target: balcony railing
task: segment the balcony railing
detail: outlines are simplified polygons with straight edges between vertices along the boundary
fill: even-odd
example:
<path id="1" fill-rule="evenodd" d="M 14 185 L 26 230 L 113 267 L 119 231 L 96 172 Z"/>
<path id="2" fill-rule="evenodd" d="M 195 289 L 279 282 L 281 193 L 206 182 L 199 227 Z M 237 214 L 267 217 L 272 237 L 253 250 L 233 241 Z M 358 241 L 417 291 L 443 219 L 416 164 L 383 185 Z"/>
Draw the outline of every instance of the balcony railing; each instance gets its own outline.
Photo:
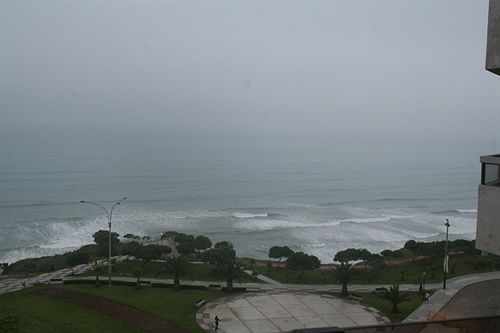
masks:
<path id="1" fill-rule="evenodd" d="M 293 333 L 390 333 L 438 333 L 442 332 L 451 333 L 495 333 L 499 332 L 500 322 L 500 315 L 498 316 L 491 316 L 442 320 L 435 320 L 420 322 L 381 325 L 373 326 L 365 326 L 342 328 L 328 327 L 330 328 L 318 328 L 294 330 Z"/>

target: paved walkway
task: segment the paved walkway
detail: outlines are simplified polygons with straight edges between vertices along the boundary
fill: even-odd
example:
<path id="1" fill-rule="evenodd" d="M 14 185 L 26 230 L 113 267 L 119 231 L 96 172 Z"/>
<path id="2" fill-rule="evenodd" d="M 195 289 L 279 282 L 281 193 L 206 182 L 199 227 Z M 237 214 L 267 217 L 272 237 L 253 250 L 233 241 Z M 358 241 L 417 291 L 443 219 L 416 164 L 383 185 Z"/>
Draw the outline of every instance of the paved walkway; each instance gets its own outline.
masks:
<path id="1" fill-rule="evenodd" d="M 42 274 L 38 276 L 26 278 L 12 278 L 0 280 L 0 294 L 10 292 L 24 288 L 23 283 L 26 283 L 26 287 L 39 283 L 48 283 L 50 279 L 81 280 L 85 279 L 92 280 L 96 278 L 92 276 L 71 276 L 72 270 L 68 268 L 52 272 Z M 235 286 L 246 288 L 250 290 L 270 291 L 275 289 L 294 291 L 321 292 L 337 292 L 341 291 L 341 286 L 332 284 L 322 285 L 286 284 L 262 276 L 258 278 L 264 280 L 268 279 L 268 283 L 235 283 Z M 472 283 L 494 279 L 500 279 L 500 271 L 468 275 L 454 278 L 448 280 L 448 290 L 456 290 L 452 295 L 445 296 L 448 300 L 459 290 L 465 286 Z M 379 287 L 390 287 L 390 285 L 374 285 L 376 284 L 364 285 L 354 284 L 349 286 L 349 291 L 356 292 L 370 292 Z M 181 284 L 188 285 L 208 286 L 216 284 L 225 285 L 225 282 L 181 280 Z M 74 269 L 76 274 L 92 269 L 93 264 L 77 265 Z M 402 284 L 399 290 L 406 291 L 418 291 L 420 285 Z M 143 278 L 143 280 L 160 283 L 173 283 L 173 279 L 165 279 Z M 427 289 L 432 290 L 442 289 L 442 283 L 434 283 L 432 284 L 427 284 Z M 120 281 L 136 281 L 136 278 L 118 277 L 113 277 L 113 280 Z M 119 260 L 126 260 L 126 257 L 113 257 L 113 259 Z M 431 300 L 437 300 L 436 294 L 431 297 Z M 439 303 L 433 303 L 444 305 L 446 301 Z"/>
<path id="2" fill-rule="evenodd" d="M 78 265 L 73 267 L 73 269 L 69 268 L 61 269 L 53 272 L 45 273 L 35 276 L 24 278 L 9 278 L 0 280 L 0 294 L 8 293 L 15 291 L 38 284 L 44 284 L 48 283 L 53 279 L 66 279 L 72 275 L 75 274 L 75 275 L 83 273 L 94 268 L 94 263 L 90 263 L 88 264 L 84 264 Z M 111 259 L 120 262 L 126 260 L 128 256 L 116 256 Z M 101 260 L 97 261 L 97 265 L 103 265 L 108 260 Z"/>
<path id="3" fill-rule="evenodd" d="M 0 294 L 12 292 L 28 287 L 38 284 L 45 283 L 49 283 L 51 279 L 62 279 L 67 276 L 72 274 L 73 272 L 71 268 L 68 268 L 48 273 L 41 274 L 37 276 L 24 278 L 12 278 L 4 279 L 0 280 Z M 75 266 L 73 270 L 75 274 L 79 274 L 84 272 L 92 268 L 92 264 L 85 264 L 83 265 Z"/>
<path id="4" fill-rule="evenodd" d="M 198 324 L 205 330 L 210 331 L 214 329 L 214 320 L 216 315 L 220 320 L 218 333 L 255 333 L 288 332 L 294 329 L 334 326 L 341 327 L 384 324 L 390 322 L 384 315 L 374 309 L 350 300 L 346 300 L 327 295 L 298 292 L 275 292 L 249 293 L 219 299 L 202 307 L 198 312 L 196 316 Z"/>
<path id="5" fill-rule="evenodd" d="M 431 284 L 427 286 L 427 289 L 438 289 L 430 298 L 428 303 L 424 303 L 405 319 L 403 322 L 408 322 L 423 321 L 431 319 L 444 307 L 448 304 L 457 293 L 466 286 L 480 282 L 500 279 L 500 272 L 490 272 L 488 273 L 484 273 L 464 276 L 453 278 L 447 281 L 447 289 L 443 290 L 442 287 L 442 283 L 438 284 Z"/>
<path id="6" fill-rule="evenodd" d="M 468 317 L 493 316 L 500 316 L 500 280 L 492 280 L 488 281 L 478 282 L 467 286 L 460 290 L 441 310 L 446 315 L 448 319 L 452 319 Z"/>
<path id="7" fill-rule="evenodd" d="M 257 279 L 269 284 L 281 284 L 281 283 L 268 277 L 261 274 L 258 274 L 256 275 Z M 244 272 L 250 276 L 253 276 L 253 271 L 251 270 L 244 270 Z"/>

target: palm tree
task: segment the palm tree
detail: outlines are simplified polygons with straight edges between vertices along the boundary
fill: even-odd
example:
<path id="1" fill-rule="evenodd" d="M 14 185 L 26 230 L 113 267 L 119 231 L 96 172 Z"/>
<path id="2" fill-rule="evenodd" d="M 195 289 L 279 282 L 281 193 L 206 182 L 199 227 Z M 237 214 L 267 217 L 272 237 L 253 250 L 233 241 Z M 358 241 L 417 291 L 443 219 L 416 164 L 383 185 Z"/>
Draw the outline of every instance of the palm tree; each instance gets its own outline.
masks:
<path id="1" fill-rule="evenodd" d="M 100 287 L 100 283 L 99 276 L 104 273 L 102 266 L 95 266 L 93 270 L 96 277 L 95 285 L 96 287 Z"/>
<path id="2" fill-rule="evenodd" d="M 341 296 L 346 298 L 348 294 L 348 290 L 347 285 L 350 281 L 352 278 L 354 272 L 351 268 L 352 265 L 346 262 L 341 262 L 341 264 L 336 266 L 336 268 L 334 272 L 333 273 L 335 278 L 340 282 L 341 282 L 342 286 Z"/>
<path id="3" fill-rule="evenodd" d="M 141 288 L 140 279 L 143 273 L 142 269 L 138 267 L 134 269 L 133 274 L 137 279 L 136 284 L 136 288 L 139 289 Z"/>
<path id="4" fill-rule="evenodd" d="M 180 290 L 180 276 L 184 276 L 188 273 L 188 269 L 190 265 L 189 263 L 184 257 L 180 256 L 175 256 L 167 258 L 167 270 L 170 272 L 174 274 L 174 290 Z"/>
<path id="5" fill-rule="evenodd" d="M 390 301 L 393 305 L 392 310 L 393 313 L 399 313 L 399 304 L 406 301 L 411 302 L 410 298 L 408 293 L 401 293 L 399 290 L 399 284 L 395 283 L 394 285 L 389 287 L 389 289 L 385 289 L 384 293 L 379 297 L 381 297 Z"/>

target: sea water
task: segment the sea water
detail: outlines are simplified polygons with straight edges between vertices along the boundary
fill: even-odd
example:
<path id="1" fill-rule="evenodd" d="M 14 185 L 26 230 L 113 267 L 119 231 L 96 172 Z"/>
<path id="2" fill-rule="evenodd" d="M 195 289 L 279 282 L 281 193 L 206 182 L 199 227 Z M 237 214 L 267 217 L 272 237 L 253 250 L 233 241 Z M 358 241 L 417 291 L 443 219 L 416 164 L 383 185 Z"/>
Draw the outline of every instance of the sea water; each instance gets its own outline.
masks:
<path id="1" fill-rule="evenodd" d="M 409 239 L 426 241 L 444 239 L 446 217 L 451 221 L 450 238 L 474 239 L 477 198 L 477 186 L 480 177 L 479 155 L 488 152 L 477 148 L 439 142 L 404 144 L 393 141 L 375 143 L 367 141 L 355 143 L 345 141 L 283 147 L 255 146 L 251 148 L 207 144 L 204 149 L 195 144 L 185 146 L 169 143 L 146 146 L 123 144 L 120 149 L 90 148 L 82 145 L 42 144 L 25 145 L 19 150 L 14 143 L 2 151 L 0 179 L 0 262 L 12 262 L 25 258 L 63 253 L 92 242 L 92 233 L 107 228 L 107 216 L 99 207 L 83 204 L 79 200 L 97 201 L 107 207 L 124 196 L 129 198 L 113 211 L 113 230 L 122 235 L 128 233 L 157 236 L 162 232 L 172 230 L 210 237 L 214 241 L 228 240 L 234 244 L 238 255 L 266 258 L 270 246 L 283 245 L 318 256 L 324 262 L 330 262 L 337 251 L 348 247 L 365 248 L 373 252 L 401 247 Z"/>

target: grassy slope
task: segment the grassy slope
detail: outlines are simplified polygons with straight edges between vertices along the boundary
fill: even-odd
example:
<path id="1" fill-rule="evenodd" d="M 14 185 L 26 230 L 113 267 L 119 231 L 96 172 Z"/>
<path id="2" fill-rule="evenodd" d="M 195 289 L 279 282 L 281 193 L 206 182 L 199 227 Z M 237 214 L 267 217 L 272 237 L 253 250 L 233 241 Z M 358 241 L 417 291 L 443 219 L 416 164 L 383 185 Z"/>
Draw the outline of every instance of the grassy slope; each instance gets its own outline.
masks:
<path id="1" fill-rule="evenodd" d="M 439 260 L 433 265 L 431 259 L 427 259 L 414 262 L 410 262 L 397 267 L 386 267 L 379 269 L 359 269 L 351 283 L 356 284 L 391 284 L 395 282 L 401 283 L 418 284 L 423 272 L 426 272 L 426 282 L 429 283 L 442 281 L 443 277 L 442 268 L 442 264 Z M 303 277 L 299 277 L 300 271 L 292 271 L 285 268 L 283 263 L 281 268 L 273 268 L 268 276 L 266 267 L 258 267 L 257 270 L 263 274 L 283 283 L 320 284 L 339 284 L 334 278 L 331 270 L 323 270 L 305 271 Z M 450 258 L 449 266 L 450 271 L 455 263 L 454 272 L 449 274 L 448 278 L 461 275 L 485 272 L 490 271 L 485 267 L 474 269 L 476 263 L 473 258 L 467 255 L 458 255 Z M 499 263 L 498 257 L 490 257 L 480 257 L 481 264 L 490 262 L 492 267 Z M 401 279 L 403 269 L 405 272 L 405 281 Z M 434 277 L 432 277 L 432 265 L 434 268 Z"/>
<path id="2" fill-rule="evenodd" d="M 60 301 L 52 300 L 30 294 L 38 288 L 37 287 L 3 295 L 0 295 L 0 311 L 1 317 L 12 315 L 18 316 L 20 320 L 19 327 L 19 332 L 35 333 L 44 332 L 62 333 L 67 332 L 110 332 L 133 333 L 139 331 L 125 324 L 93 311 L 74 305 Z"/>

